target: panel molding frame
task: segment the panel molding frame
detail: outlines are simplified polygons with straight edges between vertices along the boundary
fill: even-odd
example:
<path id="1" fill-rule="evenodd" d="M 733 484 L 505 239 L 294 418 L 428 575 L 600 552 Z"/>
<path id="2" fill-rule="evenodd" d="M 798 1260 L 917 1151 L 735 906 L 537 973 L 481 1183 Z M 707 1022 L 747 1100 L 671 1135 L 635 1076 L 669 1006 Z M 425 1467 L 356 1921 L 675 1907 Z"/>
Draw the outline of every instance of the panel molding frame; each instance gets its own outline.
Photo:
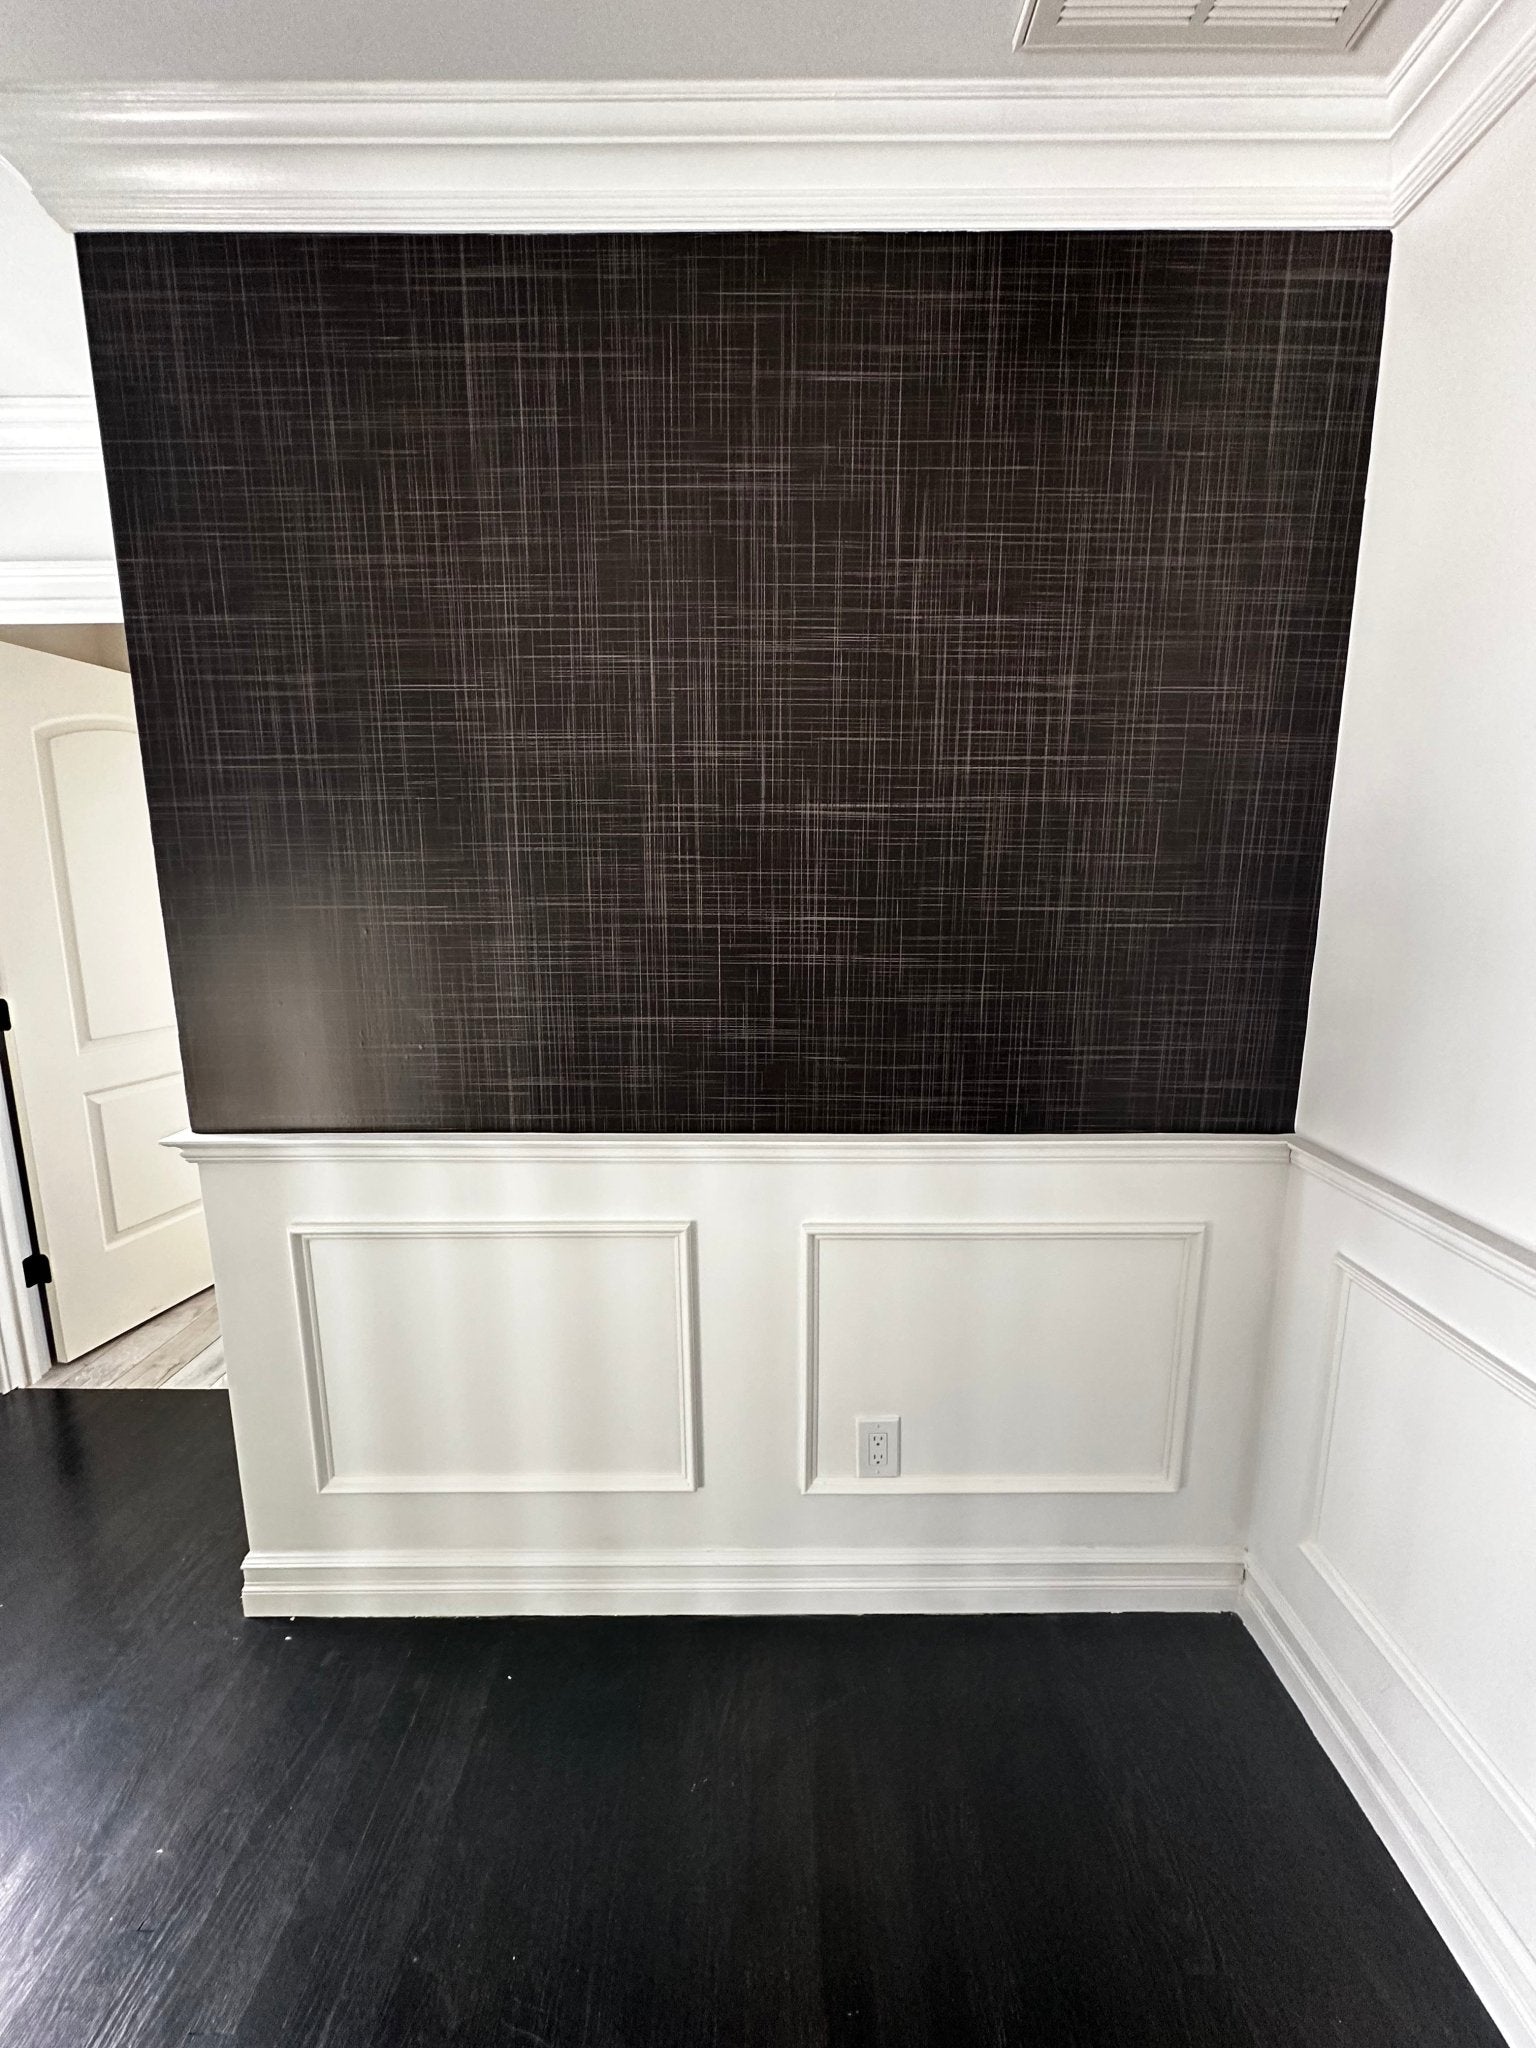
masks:
<path id="1" fill-rule="evenodd" d="M 1421 1708 L 1426 1713 L 1530 1846 L 1536 1850 L 1536 1808 L 1487 1750 L 1460 1713 L 1423 1672 L 1396 1633 L 1352 1584 L 1323 1546 L 1321 1527 L 1333 1443 L 1334 1423 L 1346 1347 L 1349 1305 L 1356 1290 L 1371 1295 L 1463 1362 L 1482 1372 L 1502 1389 L 1536 1408 L 1536 1379 L 1484 1347 L 1348 1254 L 1336 1253 L 1325 1406 L 1300 1554 Z"/>
<path id="2" fill-rule="evenodd" d="M 286 1232 L 298 1323 L 307 1423 L 317 1492 L 323 1496 L 695 1492 L 702 1480 L 701 1391 L 698 1349 L 696 1230 L 694 1219 L 518 1217 L 468 1221 L 399 1218 L 293 1220 Z M 672 1241 L 677 1332 L 677 1388 L 680 1458 L 678 1474 L 548 1472 L 511 1475 L 472 1473 L 421 1479 L 387 1475 L 338 1475 L 335 1466 L 311 1248 L 315 1242 L 342 1239 L 512 1239 L 569 1237 L 653 1237 Z"/>
<path id="3" fill-rule="evenodd" d="M 921 1495 L 1166 1494 L 1177 1492 L 1183 1483 L 1190 1408 L 1198 1344 L 1207 1222 L 1139 1218 L 1092 1222 L 1044 1220 L 901 1220 L 805 1222 L 801 1227 L 800 1490 L 804 1495 L 857 1495 L 866 1498 Z M 828 1238 L 885 1241 L 969 1239 L 985 1240 L 1167 1239 L 1184 1245 L 1166 1412 L 1162 1466 L 1154 1474 L 1086 1474 L 1059 1472 L 1022 1475 L 928 1474 L 873 1481 L 823 1477 L 819 1470 L 819 1247 Z"/>

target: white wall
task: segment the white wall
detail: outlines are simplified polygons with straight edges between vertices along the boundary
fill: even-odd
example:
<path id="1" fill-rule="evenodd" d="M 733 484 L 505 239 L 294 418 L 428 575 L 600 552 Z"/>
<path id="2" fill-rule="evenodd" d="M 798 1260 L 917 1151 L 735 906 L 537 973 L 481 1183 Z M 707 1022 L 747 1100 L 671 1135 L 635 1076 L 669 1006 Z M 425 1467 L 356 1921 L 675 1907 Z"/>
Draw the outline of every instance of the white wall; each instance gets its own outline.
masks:
<path id="1" fill-rule="evenodd" d="M 90 365 L 80 290 L 71 236 L 45 213 L 16 171 L 0 160 L 0 246 L 5 262 L 6 290 L 0 297 L 0 390 L 7 395 L 38 396 L 91 392 Z"/>
<path id="2" fill-rule="evenodd" d="M 1291 1168 L 1245 1592 L 1248 1620 L 1513 2044 L 1536 2045 L 1536 1265 L 1536 904 L 1536 95 L 1527 96 L 1398 230 L 1298 1125 L 1304 1139 Z"/>
<path id="3" fill-rule="evenodd" d="M 1536 1246 L 1536 668 L 1536 94 L 1528 95 L 1396 232 L 1380 388 L 1297 1131 L 1489 1228 Z"/>
<path id="4" fill-rule="evenodd" d="M 105 478 L 99 450 L 81 294 L 72 238 L 47 215 L 12 166 L 0 161 L 0 452 L 0 620 L 38 626 L 120 617 Z"/>

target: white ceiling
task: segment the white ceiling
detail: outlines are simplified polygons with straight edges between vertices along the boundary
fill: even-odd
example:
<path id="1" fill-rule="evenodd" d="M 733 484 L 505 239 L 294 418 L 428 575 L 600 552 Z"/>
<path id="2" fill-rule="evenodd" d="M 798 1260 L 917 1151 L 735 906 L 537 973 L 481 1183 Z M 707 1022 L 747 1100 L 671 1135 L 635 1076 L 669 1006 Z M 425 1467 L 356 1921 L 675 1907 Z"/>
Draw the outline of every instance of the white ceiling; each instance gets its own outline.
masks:
<path id="1" fill-rule="evenodd" d="M 584 0 L 169 0 L 6 0 L 0 86 L 207 82 L 708 80 L 823 79 L 958 80 L 1170 75 L 1386 78 L 1394 70 L 1446 0 L 1384 0 L 1353 49 L 1291 56 L 1270 51 L 1130 52 L 1013 50 L 1020 0 L 627 0 L 619 6 Z"/>

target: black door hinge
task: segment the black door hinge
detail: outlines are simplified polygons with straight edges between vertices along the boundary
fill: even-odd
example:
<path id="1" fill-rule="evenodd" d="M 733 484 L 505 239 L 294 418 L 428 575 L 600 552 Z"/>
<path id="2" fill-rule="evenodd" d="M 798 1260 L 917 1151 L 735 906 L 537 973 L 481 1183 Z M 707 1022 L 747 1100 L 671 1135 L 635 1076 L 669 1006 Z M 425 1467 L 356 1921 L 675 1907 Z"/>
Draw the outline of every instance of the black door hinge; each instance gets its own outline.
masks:
<path id="1" fill-rule="evenodd" d="M 43 1253 L 35 1253 L 25 1257 L 22 1262 L 22 1276 L 25 1287 L 41 1286 L 52 1282 L 51 1266 L 48 1256 Z"/>

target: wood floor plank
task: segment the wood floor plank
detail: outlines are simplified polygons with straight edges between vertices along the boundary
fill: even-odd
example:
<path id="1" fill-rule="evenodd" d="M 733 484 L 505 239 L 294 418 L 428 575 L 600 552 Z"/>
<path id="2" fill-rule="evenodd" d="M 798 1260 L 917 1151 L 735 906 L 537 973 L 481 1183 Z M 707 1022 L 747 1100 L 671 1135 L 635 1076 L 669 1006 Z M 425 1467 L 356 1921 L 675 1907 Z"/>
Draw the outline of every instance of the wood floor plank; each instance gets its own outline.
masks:
<path id="1" fill-rule="evenodd" d="M 19 1392 L 0 1403 L 0 1478 L 10 1539 L 0 1553 L 0 2005 L 4 2048 L 529 2048 L 1485 2048 L 1500 2042 L 1438 1937 L 1254 1646 L 1230 1616 L 1097 1616 L 716 1620 L 242 1622 L 237 1569 L 245 1546 L 225 1397 L 128 1391 Z"/>
<path id="2" fill-rule="evenodd" d="M 216 1310 L 211 1302 L 187 1320 L 141 1361 L 116 1375 L 110 1383 L 112 1387 L 158 1387 L 218 1337 L 218 1323 Z"/>
<path id="3" fill-rule="evenodd" d="M 44 1389 L 97 1389 L 156 1384 L 160 1376 L 174 1370 L 209 1343 L 218 1330 L 215 1296 L 210 1287 L 76 1360 L 52 1367 L 38 1384 Z M 188 1343 L 186 1332 L 196 1332 L 195 1341 Z"/>
<path id="4" fill-rule="evenodd" d="M 159 1384 L 163 1390 L 206 1389 L 224 1384 L 224 1355 L 222 1339 L 216 1336 L 184 1364 L 173 1368 Z"/>

